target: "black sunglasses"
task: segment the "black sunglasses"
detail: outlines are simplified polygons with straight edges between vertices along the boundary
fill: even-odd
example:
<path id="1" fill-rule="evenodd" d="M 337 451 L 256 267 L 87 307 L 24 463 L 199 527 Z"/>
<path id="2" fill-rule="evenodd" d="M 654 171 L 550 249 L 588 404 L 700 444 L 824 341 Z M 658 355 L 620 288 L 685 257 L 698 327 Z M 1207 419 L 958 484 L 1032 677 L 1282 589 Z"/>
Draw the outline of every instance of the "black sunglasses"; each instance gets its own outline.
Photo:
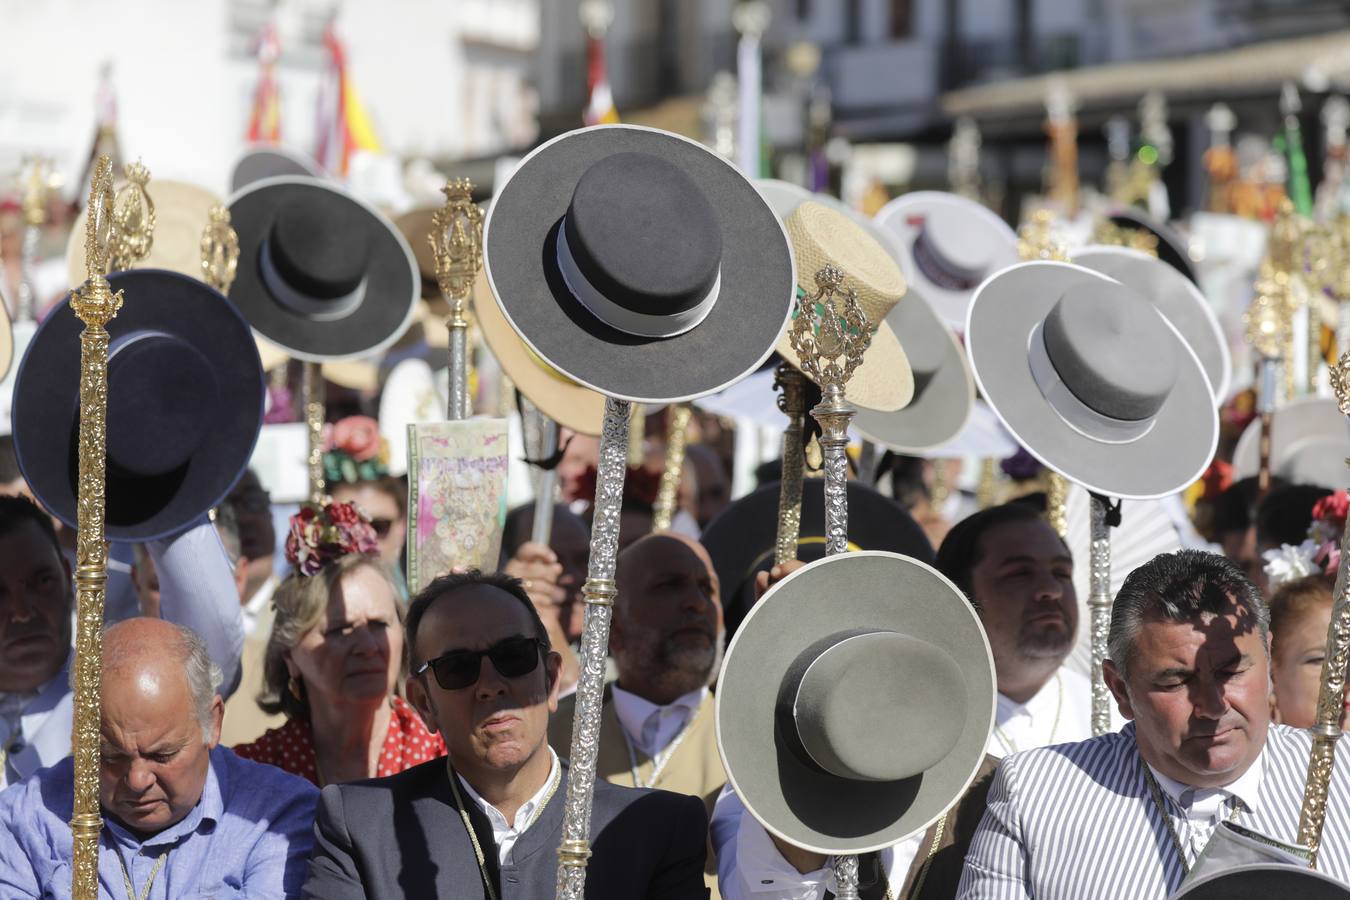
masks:
<path id="1" fill-rule="evenodd" d="M 484 650 L 455 649 L 428 661 L 419 667 L 414 674 L 419 677 L 431 669 L 441 689 L 458 690 L 472 686 L 479 680 L 482 658 L 488 657 L 499 674 L 506 678 L 517 678 L 535 671 L 543 654 L 550 649 L 547 643 L 537 638 L 524 636 L 515 636 L 503 640 Z"/>

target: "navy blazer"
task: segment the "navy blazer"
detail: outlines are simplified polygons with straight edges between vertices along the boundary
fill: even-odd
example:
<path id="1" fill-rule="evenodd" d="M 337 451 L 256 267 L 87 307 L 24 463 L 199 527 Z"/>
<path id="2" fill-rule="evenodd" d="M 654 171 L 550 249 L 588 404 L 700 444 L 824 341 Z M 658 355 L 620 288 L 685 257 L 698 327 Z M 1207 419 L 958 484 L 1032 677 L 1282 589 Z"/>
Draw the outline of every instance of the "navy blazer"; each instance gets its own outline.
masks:
<path id="1" fill-rule="evenodd" d="M 408 898 L 486 899 L 477 859 L 452 795 L 446 759 L 440 758 L 389 777 L 325 787 L 321 794 L 315 830 L 315 843 L 302 896 L 316 900 L 404 900 Z M 595 782 L 585 896 L 591 900 L 699 900 L 710 896 L 703 879 L 706 851 L 707 816 L 701 799 L 657 790 L 636 789 Z M 554 900 L 568 770 L 564 761 L 563 782 L 536 819 L 513 846 L 512 865 L 499 869 L 489 820 L 469 797 L 464 798 L 499 900 Z"/>

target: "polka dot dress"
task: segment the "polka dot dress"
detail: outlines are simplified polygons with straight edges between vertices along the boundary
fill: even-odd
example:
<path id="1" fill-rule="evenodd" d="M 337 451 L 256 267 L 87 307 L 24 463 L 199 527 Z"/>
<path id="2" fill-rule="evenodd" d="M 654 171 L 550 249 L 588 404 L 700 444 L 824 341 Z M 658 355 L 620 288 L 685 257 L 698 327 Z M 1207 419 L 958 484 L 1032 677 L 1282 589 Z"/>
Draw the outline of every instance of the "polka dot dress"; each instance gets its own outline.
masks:
<path id="1" fill-rule="evenodd" d="M 446 747 L 440 735 L 429 733 L 418 715 L 404 699 L 396 696 L 392 700 L 393 710 L 376 774 L 378 778 L 396 774 L 414 766 L 446 755 Z M 282 727 L 269 730 L 256 740 L 233 748 L 240 757 L 271 765 L 319 784 L 310 723 L 293 718 Z"/>

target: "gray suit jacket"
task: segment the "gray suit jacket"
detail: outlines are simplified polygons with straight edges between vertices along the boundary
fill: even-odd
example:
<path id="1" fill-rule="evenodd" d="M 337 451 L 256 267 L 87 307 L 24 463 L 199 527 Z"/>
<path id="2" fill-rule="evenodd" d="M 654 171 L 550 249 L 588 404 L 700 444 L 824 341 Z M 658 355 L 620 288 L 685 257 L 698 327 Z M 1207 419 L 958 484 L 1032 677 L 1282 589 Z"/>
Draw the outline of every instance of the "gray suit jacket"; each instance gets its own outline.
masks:
<path id="1" fill-rule="evenodd" d="M 403 900 L 407 898 L 449 898 L 469 900 L 486 897 L 475 853 L 453 799 L 446 760 L 441 758 L 386 778 L 324 787 L 315 828 L 315 846 L 303 895 L 314 900 Z M 592 855 L 587 868 L 585 897 L 595 900 L 701 900 L 709 896 L 703 880 L 707 818 L 700 799 L 659 791 L 626 788 L 596 781 L 590 833 Z M 469 798 L 465 800 L 499 900 L 552 900 L 554 896 L 566 790 L 566 763 L 563 783 L 513 848 L 512 865 L 499 870 L 490 822 Z"/>

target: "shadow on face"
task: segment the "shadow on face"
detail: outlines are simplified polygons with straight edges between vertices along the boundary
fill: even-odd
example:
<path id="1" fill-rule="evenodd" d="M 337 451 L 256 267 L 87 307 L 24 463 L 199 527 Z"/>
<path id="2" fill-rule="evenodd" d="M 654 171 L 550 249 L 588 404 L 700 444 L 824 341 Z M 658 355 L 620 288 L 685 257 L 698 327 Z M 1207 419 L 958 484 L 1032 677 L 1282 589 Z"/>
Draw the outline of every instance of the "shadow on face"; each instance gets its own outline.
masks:
<path id="1" fill-rule="evenodd" d="M 71 609 L 73 598 L 69 568 L 62 554 L 38 525 L 30 521 L 22 523 L 0 538 L 0 692 L 24 692 L 34 690 L 57 675 L 66 659 L 71 647 Z"/>

